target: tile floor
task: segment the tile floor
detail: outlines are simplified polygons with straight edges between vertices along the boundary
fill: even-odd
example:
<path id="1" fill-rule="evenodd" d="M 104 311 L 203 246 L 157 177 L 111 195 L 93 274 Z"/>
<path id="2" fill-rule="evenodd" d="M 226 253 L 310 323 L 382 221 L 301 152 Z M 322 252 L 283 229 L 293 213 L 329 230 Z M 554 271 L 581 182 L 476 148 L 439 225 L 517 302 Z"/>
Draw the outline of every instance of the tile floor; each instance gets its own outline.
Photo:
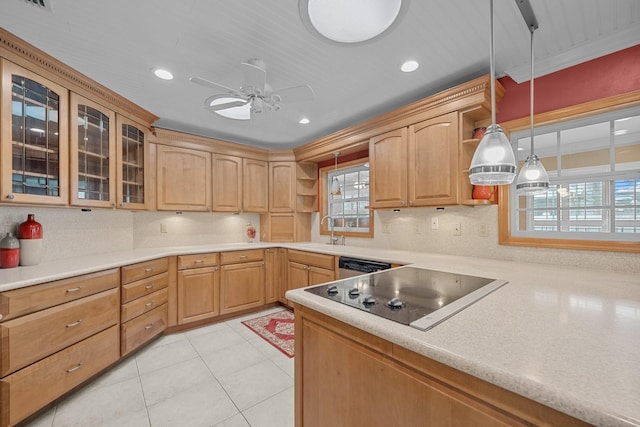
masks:
<path id="1" fill-rule="evenodd" d="M 228 427 L 285 427 L 294 425 L 293 360 L 287 357 L 241 323 L 241 321 L 283 309 L 280 307 L 185 332 L 162 337 L 93 380 L 27 424 L 29 427 L 108 426 L 128 427 L 151 426 L 155 427 L 168 426 L 194 427 L 203 426 Z"/>

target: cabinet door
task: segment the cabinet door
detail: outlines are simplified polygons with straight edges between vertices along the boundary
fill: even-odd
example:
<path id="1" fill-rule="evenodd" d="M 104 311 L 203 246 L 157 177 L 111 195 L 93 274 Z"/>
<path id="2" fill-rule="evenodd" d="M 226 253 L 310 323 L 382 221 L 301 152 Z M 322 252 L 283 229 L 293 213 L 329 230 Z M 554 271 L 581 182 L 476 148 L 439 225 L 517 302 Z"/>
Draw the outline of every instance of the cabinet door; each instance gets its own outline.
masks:
<path id="1" fill-rule="evenodd" d="M 226 314 L 263 305 L 265 301 L 265 263 L 261 261 L 259 262 L 253 262 L 225 265 L 221 267 L 221 314 Z"/>
<path id="2" fill-rule="evenodd" d="M 459 202 L 458 154 L 459 150 L 457 112 L 445 115 L 409 126 L 409 205 L 414 206 L 424 206 L 450 204 L 455 204 Z"/>
<path id="3" fill-rule="evenodd" d="M 407 128 L 402 128 L 370 139 L 369 145 L 370 177 L 370 203 L 373 208 L 400 207 L 407 207 L 407 191 Z"/>
<path id="4" fill-rule="evenodd" d="M 64 205 L 68 204 L 68 93 L 65 88 L 5 60 L 0 58 L 2 69 L 1 105 L 0 148 L 0 201 L 16 203 Z"/>
<path id="5" fill-rule="evenodd" d="M 219 271 L 218 267 L 207 267 L 180 271 L 178 274 L 178 324 L 183 324 L 213 317 L 219 315 L 220 286 L 219 279 Z"/>
<path id="6" fill-rule="evenodd" d="M 116 129 L 115 113 L 75 93 L 71 93 L 70 171 L 71 181 L 71 204 L 81 206 L 110 207 L 116 205 L 116 141 L 114 128 Z"/>
<path id="7" fill-rule="evenodd" d="M 117 157 L 116 176 L 117 208 L 142 210 L 147 208 L 149 197 L 148 193 L 150 188 L 149 169 L 150 159 L 148 147 L 148 129 L 137 123 L 117 115 L 117 133 L 116 138 L 117 144 L 116 153 Z"/>
<path id="8" fill-rule="evenodd" d="M 278 248 L 269 248 L 265 250 L 265 303 L 270 303 L 278 300 L 279 292 L 279 284 L 281 280 L 280 256 Z"/>
<path id="9" fill-rule="evenodd" d="M 310 266 L 308 272 L 309 274 L 308 285 L 311 286 L 332 281 L 335 280 L 335 272 L 332 270 Z"/>
<path id="10" fill-rule="evenodd" d="M 287 271 L 287 290 L 297 289 L 304 287 L 309 286 L 309 276 L 308 272 L 309 266 L 295 262 L 289 261 Z"/>
<path id="11" fill-rule="evenodd" d="M 269 162 L 269 212 L 292 212 L 295 210 L 296 184 L 296 162 Z"/>
<path id="12" fill-rule="evenodd" d="M 242 158 L 233 156 L 213 154 L 213 210 L 225 212 L 240 212 L 242 209 L 242 180 L 243 176 L 242 167 Z"/>
<path id="13" fill-rule="evenodd" d="M 269 171 L 268 162 L 250 159 L 243 159 L 243 210 L 246 212 L 267 213 L 268 209 L 268 187 Z"/>
<path id="14" fill-rule="evenodd" d="M 211 204 L 211 155 L 207 152 L 182 148 L 158 145 L 157 150 L 157 210 L 190 211 L 209 211 Z"/>

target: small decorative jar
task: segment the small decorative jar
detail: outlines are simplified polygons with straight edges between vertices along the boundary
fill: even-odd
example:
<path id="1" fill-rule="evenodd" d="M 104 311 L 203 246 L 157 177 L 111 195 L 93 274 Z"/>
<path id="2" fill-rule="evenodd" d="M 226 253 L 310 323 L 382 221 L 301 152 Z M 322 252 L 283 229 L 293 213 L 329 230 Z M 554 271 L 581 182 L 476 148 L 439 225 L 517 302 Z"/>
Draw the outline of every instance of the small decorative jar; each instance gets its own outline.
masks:
<path id="1" fill-rule="evenodd" d="M 20 256 L 20 244 L 18 239 L 9 232 L 0 242 L 0 268 L 11 268 L 19 266 Z"/>
<path id="2" fill-rule="evenodd" d="M 472 198 L 476 200 L 489 200 L 493 197 L 495 190 L 495 186 L 477 185 L 473 185 Z"/>
<path id="3" fill-rule="evenodd" d="M 249 243 L 252 243 L 254 240 L 256 236 L 256 230 L 254 226 L 253 226 L 249 223 L 247 226 L 246 233 L 248 240 Z"/>
<path id="4" fill-rule="evenodd" d="M 36 265 L 40 263 L 42 257 L 43 235 L 42 225 L 36 221 L 34 214 L 28 214 L 28 219 L 19 225 L 18 236 L 20 243 L 21 250 L 20 253 L 20 265 L 27 266 Z"/>
<path id="5" fill-rule="evenodd" d="M 472 138 L 477 139 L 481 139 L 484 135 L 486 131 L 487 128 L 485 127 L 478 127 L 480 128 L 475 128 L 473 131 Z"/>

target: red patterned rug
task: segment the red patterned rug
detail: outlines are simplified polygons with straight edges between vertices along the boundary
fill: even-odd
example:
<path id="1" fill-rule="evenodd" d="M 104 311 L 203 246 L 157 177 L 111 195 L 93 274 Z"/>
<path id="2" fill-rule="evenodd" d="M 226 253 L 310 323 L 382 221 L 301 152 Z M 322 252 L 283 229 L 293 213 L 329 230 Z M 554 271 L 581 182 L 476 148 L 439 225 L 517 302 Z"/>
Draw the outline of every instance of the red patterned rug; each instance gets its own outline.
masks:
<path id="1" fill-rule="evenodd" d="M 246 326 L 290 358 L 294 357 L 294 316 L 292 312 L 288 310 L 284 310 L 242 322 Z"/>

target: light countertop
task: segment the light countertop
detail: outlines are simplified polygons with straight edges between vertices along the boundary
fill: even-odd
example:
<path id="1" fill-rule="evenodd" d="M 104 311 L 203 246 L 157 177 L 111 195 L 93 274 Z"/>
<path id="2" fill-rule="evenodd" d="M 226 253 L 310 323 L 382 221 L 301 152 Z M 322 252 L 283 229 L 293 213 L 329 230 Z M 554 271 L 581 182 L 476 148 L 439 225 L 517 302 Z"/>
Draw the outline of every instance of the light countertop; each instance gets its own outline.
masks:
<path id="1" fill-rule="evenodd" d="M 450 272 L 509 280 L 508 284 L 430 330 L 423 332 L 312 294 L 301 289 L 287 292 L 287 299 L 318 311 L 438 361 L 593 424 L 605 426 L 640 426 L 640 277 L 636 275 L 478 258 L 310 243 L 284 244 L 262 243 L 188 246 L 137 250 L 59 260 L 34 266 L 0 270 L 0 292 L 13 289 L 149 260 L 165 256 L 258 248 L 281 247 L 373 259 Z"/>

